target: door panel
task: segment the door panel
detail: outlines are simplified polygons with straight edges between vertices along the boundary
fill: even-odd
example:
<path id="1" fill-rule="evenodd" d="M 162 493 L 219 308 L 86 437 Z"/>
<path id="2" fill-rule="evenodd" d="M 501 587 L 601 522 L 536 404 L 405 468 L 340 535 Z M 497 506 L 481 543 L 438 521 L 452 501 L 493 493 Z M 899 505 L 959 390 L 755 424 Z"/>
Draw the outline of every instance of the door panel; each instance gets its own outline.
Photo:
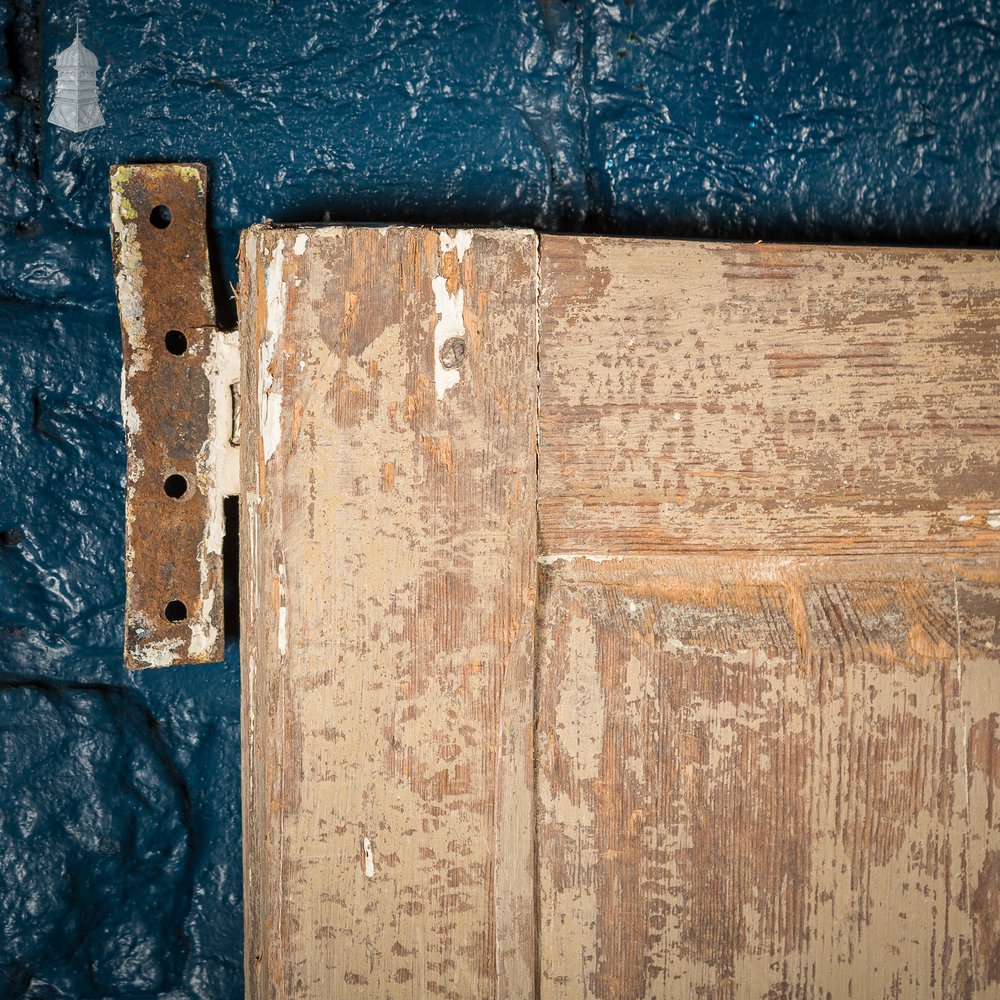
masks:
<path id="1" fill-rule="evenodd" d="M 980 251 L 791 246 L 543 236 L 541 240 L 539 512 L 542 550 L 555 553 L 662 554 L 672 552 L 749 551 L 975 552 L 996 544 L 1000 522 L 1000 467 L 998 463 L 1000 348 L 997 332 L 1000 254 Z"/>
<path id="2" fill-rule="evenodd" d="M 540 954 L 542 997 L 959 997 L 997 994 L 996 906 L 1000 885 L 1000 820 L 993 804 L 1000 760 L 997 726 L 1000 689 L 997 564 L 950 560 L 671 557 L 659 559 L 568 560 L 545 567 L 541 592 L 538 673 Z"/>
<path id="3" fill-rule="evenodd" d="M 557 237 L 521 232 L 259 227 L 245 234 L 241 255 L 242 435 L 241 574 L 248 995 L 259 998 L 823 998 L 1000 997 L 1000 470 L 996 444 L 1000 418 L 1000 257 L 994 252 L 792 247 Z"/>

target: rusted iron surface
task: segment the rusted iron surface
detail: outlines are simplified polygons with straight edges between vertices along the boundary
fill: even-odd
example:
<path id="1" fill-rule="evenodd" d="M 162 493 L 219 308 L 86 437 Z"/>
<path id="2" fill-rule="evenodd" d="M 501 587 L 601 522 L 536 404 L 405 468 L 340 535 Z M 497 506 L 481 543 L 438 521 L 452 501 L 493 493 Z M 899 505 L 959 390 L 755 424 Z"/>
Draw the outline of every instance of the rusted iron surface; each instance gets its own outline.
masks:
<path id="1" fill-rule="evenodd" d="M 231 428 L 227 364 L 236 342 L 217 333 L 206 234 L 206 170 L 199 164 L 113 165 L 111 172 L 112 241 L 117 293 L 123 336 L 122 402 L 127 442 L 125 659 L 130 669 L 222 660 L 224 647 L 222 578 L 223 486 L 219 479 Z"/>

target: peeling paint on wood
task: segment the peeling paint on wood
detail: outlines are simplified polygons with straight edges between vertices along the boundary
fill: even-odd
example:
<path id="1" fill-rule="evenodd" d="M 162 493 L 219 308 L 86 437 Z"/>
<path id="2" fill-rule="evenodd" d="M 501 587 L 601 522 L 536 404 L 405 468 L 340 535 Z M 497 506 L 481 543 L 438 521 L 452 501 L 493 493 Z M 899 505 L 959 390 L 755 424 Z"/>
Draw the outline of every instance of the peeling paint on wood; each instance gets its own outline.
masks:
<path id="1" fill-rule="evenodd" d="M 460 229 L 454 236 L 445 231 L 439 233 L 439 245 L 443 271 L 432 280 L 436 311 L 440 317 L 434 328 L 435 382 L 437 398 L 443 400 L 447 392 L 459 383 L 461 375 L 458 365 L 446 361 L 442 355 L 447 345 L 465 344 L 465 318 L 464 289 L 458 279 L 458 271 L 471 244 L 472 233 Z"/>
<path id="2" fill-rule="evenodd" d="M 995 997 L 1000 991 L 1000 799 L 1000 562 L 945 559 L 755 559 L 702 557 L 559 562 L 543 571 L 538 650 L 540 956 L 541 998 L 832 997 L 836 998 Z"/>
<path id="3" fill-rule="evenodd" d="M 256 997 L 529 997 L 534 985 L 531 723 L 535 588 L 536 236 L 521 231 L 448 234 L 414 228 L 255 229 L 244 235 L 241 265 L 244 425 L 241 584 L 243 628 L 244 776 L 248 996 Z M 442 294 L 468 347 L 459 376 L 442 395 L 437 373 Z"/>
<path id="4" fill-rule="evenodd" d="M 998 462 L 997 253 L 656 243 L 475 231 L 256 227 L 243 236 L 241 267 L 244 432 L 241 529 L 247 978 L 249 997 L 658 998 L 964 998 L 1000 996 L 1000 578 Z M 466 348 L 441 354 L 449 336 Z"/>
<path id="5" fill-rule="evenodd" d="M 542 236 L 540 266 L 540 527 L 543 549 L 569 553 L 659 554 L 707 550 L 919 552 L 995 548 L 1000 474 L 996 441 L 1000 428 L 1000 253 L 992 251 L 800 246 Z"/>

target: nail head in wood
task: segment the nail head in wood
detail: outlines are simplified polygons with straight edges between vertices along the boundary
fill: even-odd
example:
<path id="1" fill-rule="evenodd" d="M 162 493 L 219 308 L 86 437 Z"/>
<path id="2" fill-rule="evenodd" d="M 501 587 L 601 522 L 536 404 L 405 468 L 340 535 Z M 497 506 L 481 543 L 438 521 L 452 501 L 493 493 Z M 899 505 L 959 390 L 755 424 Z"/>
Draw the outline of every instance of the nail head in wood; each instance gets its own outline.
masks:
<path id="1" fill-rule="evenodd" d="M 461 337 L 452 337 L 445 341 L 441 348 L 440 355 L 440 359 L 442 367 L 449 370 L 453 370 L 459 368 L 465 359 L 466 351 L 466 346 L 465 339 Z"/>

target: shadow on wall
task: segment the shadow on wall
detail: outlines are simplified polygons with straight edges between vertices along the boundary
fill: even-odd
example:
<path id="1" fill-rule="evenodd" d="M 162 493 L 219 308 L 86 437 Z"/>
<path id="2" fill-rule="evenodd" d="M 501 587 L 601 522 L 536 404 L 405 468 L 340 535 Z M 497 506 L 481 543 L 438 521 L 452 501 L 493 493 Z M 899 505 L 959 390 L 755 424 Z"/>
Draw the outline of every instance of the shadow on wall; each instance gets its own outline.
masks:
<path id="1" fill-rule="evenodd" d="M 130 694 L 108 686 L 32 680 L 0 682 L 0 760 L 4 761 L 4 789 L 8 799 L 0 815 L 0 997 L 98 997 L 158 994 L 180 984 L 190 944 L 183 935 L 164 933 L 164 928 L 182 928 L 193 892 L 193 854 L 190 797 L 154 717 Z"/>

